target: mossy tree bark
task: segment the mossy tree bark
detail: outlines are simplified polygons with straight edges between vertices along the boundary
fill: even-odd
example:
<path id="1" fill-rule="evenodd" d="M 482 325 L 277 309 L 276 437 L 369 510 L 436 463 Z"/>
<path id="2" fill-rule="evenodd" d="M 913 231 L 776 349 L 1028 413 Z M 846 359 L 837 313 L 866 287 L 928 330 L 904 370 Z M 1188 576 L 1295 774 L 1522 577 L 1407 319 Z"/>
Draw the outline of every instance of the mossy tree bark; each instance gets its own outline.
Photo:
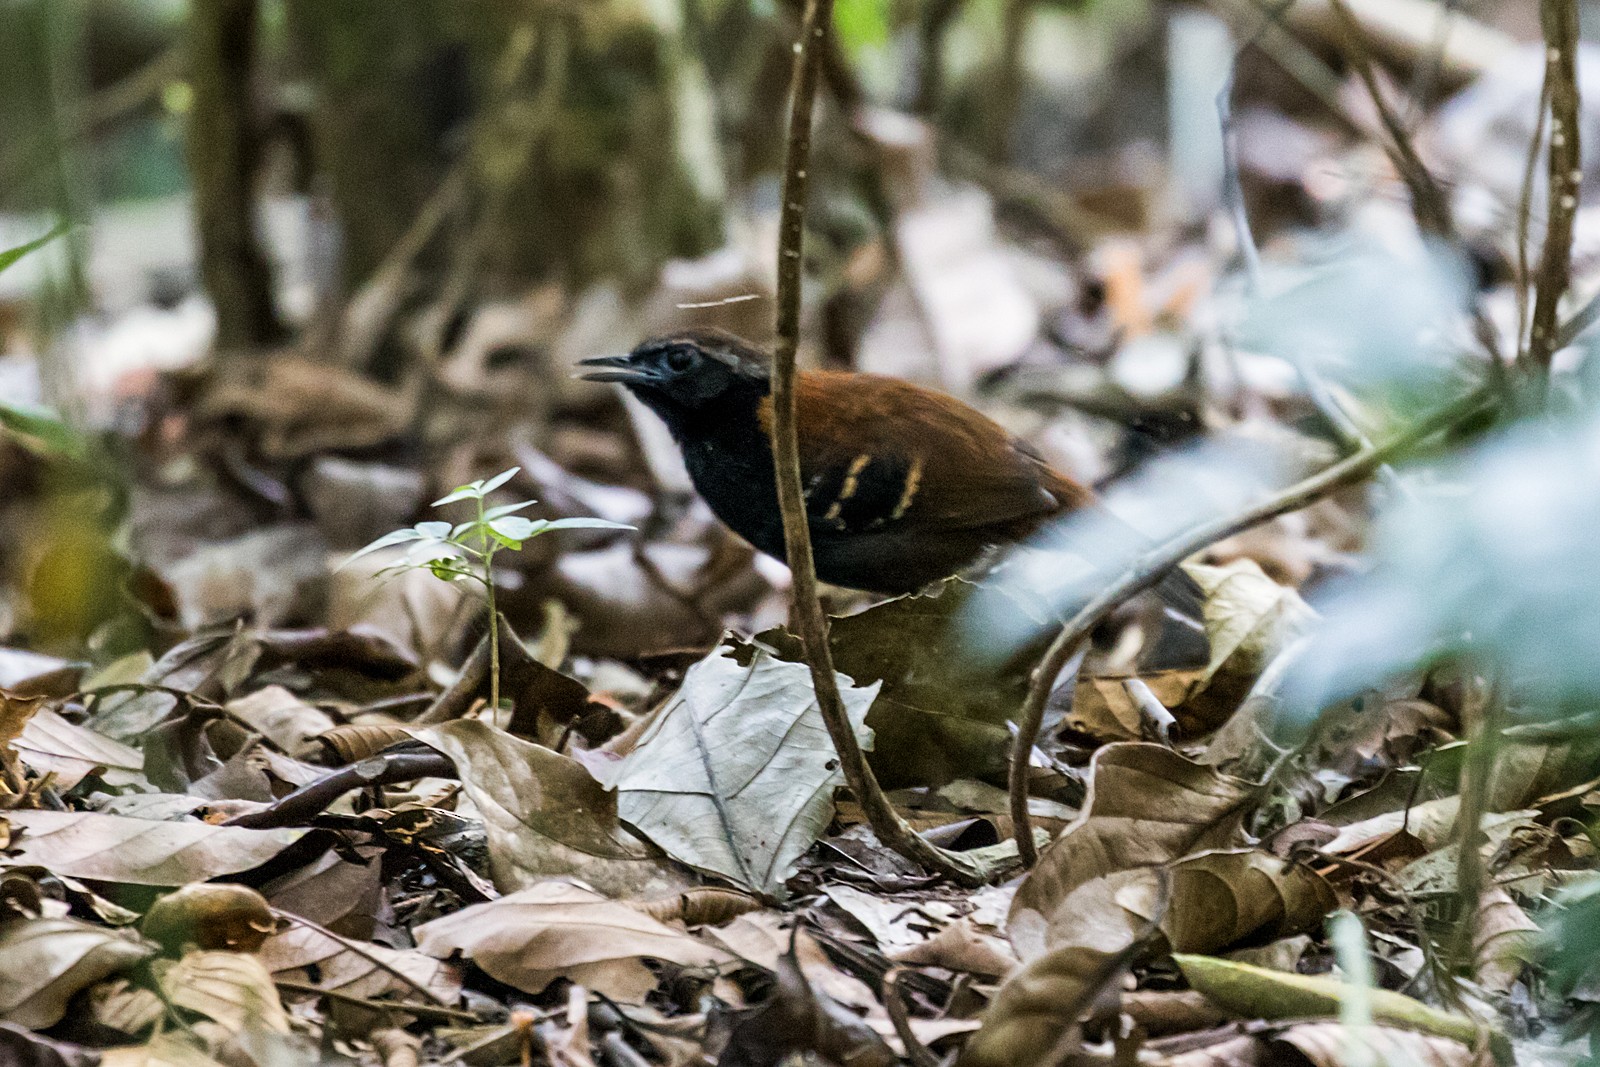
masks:
<path id="1" fill-rule="evenodd" d="M 585 0 L 581 3 L 518 4 L 500 0 L 408 0 L 405 19 L 395 18 L 392 0 L 288 0 L 291 30 L 315 98 L 316 164 L 325 175 L 342 239 L 344 283 L 352 289 L 370 277 L 461 153 L 472 151 L 472 211 L 492 210 L 494 225 L 476 261 L 481 275 L 494 278 L 555 278 L 580 286 L 604 278 L 637 290 L 650 283 L 666 258 L 707 252 L 721 240 L 722 180 L 703 69 L 685 46 L 676 4 L 644 0 Z M 536 38 L 527 62 L 504 79 L 508 43 L 529 32 Z M 440 270 L 448 256 L 426 256 L 421 268 Z M 460 236 L 465 227 L 446 227 L 445 240 Z"/>
<path id="2" fill-rule="evenodd" d="M 194 0 L 189 27 L 190 80 L 194 93 L 188 136 L 203 281 L 217 312 L 217 347 L 223 350 L 247 350 L 272 342 L 281 334 L 273 300 L 271 270 L 258 238 L 253 197 L 256 131 L 252 94 L 258 12 L 256 0 Z"/>

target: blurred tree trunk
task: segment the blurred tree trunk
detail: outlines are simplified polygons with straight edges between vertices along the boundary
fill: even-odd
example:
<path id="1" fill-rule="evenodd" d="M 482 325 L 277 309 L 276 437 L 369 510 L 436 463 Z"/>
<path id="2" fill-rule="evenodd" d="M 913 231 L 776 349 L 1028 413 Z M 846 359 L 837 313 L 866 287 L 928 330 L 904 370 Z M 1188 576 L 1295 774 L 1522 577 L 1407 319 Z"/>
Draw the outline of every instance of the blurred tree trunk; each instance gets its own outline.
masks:
<path id="1" fill-rule="evenodd" d="M 676 2 L 613 0 L 528 4 L 497 0 L 406 0 L 402 16 L 392 0 L 288 0 L 291 31 L 314 99 L 315 151 L 342 238 L 344 285 L 352 289 L 371 277 L 462 153 L 471 151 L 470 211 L 493 224 L 478 227 L 483 244 L 470 257 L 475 274 L 506 279 L 555 278 L 577 286 L 608 278 L 642 289 L 668 257 L 702 254 L 720 243 L 722 180 L 704 71 L 684 46 Z M 445 272 L 450 256 L 430 254 L 417 259 L 425 275 Z M 513 63 L 511 43 L 532 34 L 524 63 Z M 445 227 L 443 241 L 459 240 L 472 227 Z"/>
<path id="2" fill-rule="evenodd" d="M 273 301 L 271 272 L 257 235 L 253 195 L 256 131 L 252 94 L 258 12 L 256 0 L 194 0 L 189 27 L 190 82 L 194 92 L 188 139 L 203 280 L 217 313 L 217 347 L 225 351 L 251 349 L 275 341 L 281 333 Z"/>

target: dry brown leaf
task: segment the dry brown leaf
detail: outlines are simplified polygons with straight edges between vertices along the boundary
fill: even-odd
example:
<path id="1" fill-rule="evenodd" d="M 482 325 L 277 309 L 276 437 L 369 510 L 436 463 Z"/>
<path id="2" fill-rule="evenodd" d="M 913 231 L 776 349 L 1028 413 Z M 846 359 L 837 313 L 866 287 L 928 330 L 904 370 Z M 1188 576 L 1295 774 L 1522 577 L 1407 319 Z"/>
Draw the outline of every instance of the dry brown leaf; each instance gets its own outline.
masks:
<path id="1" fill-rule="evenodd" d="M 155 1036 L 147 1044 L 106 1049 L 100 1062 L 102 1067 L 224 1067 L 216 1059 L 193 1044 L 192 1039 L 181 1032 L 170 1032 Z"/>
<path id="2" fill-rule="evenodd" d="M 308 742 L 334 727 L 334 720 L 326 712 L 304 701 L 283 686 L 271 685 L 229 702 L 224 706 L 234 716 L 291 755 L 300 755 Z"/>
<path id="3" fill-rule="evenodd" d="M 0 984 L 0 1019 L 40 1030 L 53 1025 L 64 1016 L 69 1000 L 78 992 L 115 973 L 132 967 L 152 955 L 154 947 L 119 932 L 72 919 L 39 917 L 0 922 L 0 959 L 4 960 L 6 981 Z"/>
<path id="4" fill-rule="evenodd" d="M 40 775 L 54 774 L 54 784 L 58 789 L 69 790 L 97 769 L 107 785 L 117 788 L 139 785 L 150 788 L 142 772 L 143 758 L 139 751 L 87 728 L 71 723 L 51 709 L 41 707 L 28 718 L 12 747 L 21 761 Z M 7 699 L 0 693 L 0 703 Z"/>
<path id="5" fill-rule="evenodd" d="M 993 978 L 1005 978 L 1020 965 L 1010 944 L 990 927 L 976 922 L 969 916 L 964 916 L 951 923 L 923 942 L 893 954 L 892 959 L 898 963 L 939 967 L 958 972 Z"/>
<path id="6" fill-rule="evenodd" d="M 536 885 L 552 876 L 573 875 L 610 894 L 625 896 L 684 888 L 686 880 L 668 861 L 657 857 L 618 823 L 616 795 L 605 790 L 580 763 L 477 720 L 462 720 L 413 731 L 416 737 L 450 757 L 460 773 L 463 789 L 483 817 L 488 834 L 491 875 L 503 893 Z"/>
<path id="7" fill-rule="evenodd" d="M 628 907 L 575 884 L 547 881 L 495 901 L 471 906 L 418 927 L 415 932 L 419 949 L 441 959 L 458 951 L 496 979 L 529 993 L 539 993 L 555 978 L 565 978 L 623 1001 L 637 1002 L 656 987 L 656 978 L 641 961 L 651 957 L 689 967 L 713 968 L 734 963 L 735 956 Z"/>
<path id="8" fill-rule="evenodd" d="M 1503 993 L 1509 991 L 1533 956 L 1533 944 L 1540 928 L 1502 888 L 1494 887 L 1485 891 L 1480 899 L 1473 947 L 1474 973 L 1479 984 L 1492 992 Z"/>
<path id="9" fill-rule="evenodd" d="M 1372 1026 L 1353 1033 L 1350 1027 L 1336 1022 L 1308 1022 L 1291 1026 L 1270 1040 L 1267 1045 L 1288 1045 L 1303 1056 L 1314 1067 L 1343 1067 L 1351 1062 L 1351 1049 L 1364 1044 L 1371 1062 L 1378 1064 L 1403 1064 L 1407 1067 L 1471 1067 L 1480 1063 L 1472 1047 L 1459 1041 L 1386 1026 Z"/>
<path id="10" fill-rule="evenodd" d="M 152 967 L 166 1000 L 175 1006 L 197 1013 L 219 1024 L 234 1035 L 261 1029 L 281 1033 L 289 1032 L 289 1022 L 269 972 L 258 956 L 241 953 L 213 950 L 190 951 L 176 962 L 158 960 Z"/>
<path id="11" fill-rule="evenodd" d="M 1061 1062 L 1061 1045 L 1098 997 L 1110 990 L 1134 960 L 1133 938 L 1120 949 L 1109 952 L 1073 944 L 1034 958 L 1006 981 L 982 1016 L 983 1026 L 965 1043 L 955 1067 L 1044 1067 Z"/>
<path id="12" fill-rule="evenodd" d="M 1216 952 L 1246 939 L 1277 938 L 1316 928 L 1327 914 L 1339 906 L 1335 892 L 1321 876 L 1302 864 L 1293 864 L 1260 850 L 1208 851 L 1182 859 L 1170 867 L 1169 903 L 1161 926 L 1175 952 Z"/>
<path id="13" fill-rule="evenodd" d="M 247 870 L 262 864 L 305 834 L 303 829 L 259 830 L 189 821 L 159 821 L 96 813 L 30 811 L 7 813 L 14 830 L 26 830 L 16 842 L 14 862 L 39 865 L 55 873 L 79 878 L 153 886 L 175 886 Z"/>
<path id="14" fill-rule="evenodd" d="M 1234 844 L 1245 807 L 1256 792 L 1250 784 L 1201 766 L 1158 744 L 1122 743 L 1099 749 L 1091 763 L 1089 791 L 1082 815 L 1048 846 L 1016 894 L 1006 932 L 1025 961 L 1053 947 L 1075 943 L 1067 924 L 1082 928 L 1091 912 L 1082 898 L 1068 903 L 1076 890 L 1100 878 L 1165 864 L 1193 851 Z M 1119 886 L 1096 894 L 1101 905 L 1113 902 Z M 1097 936 L 1088 943 L 1111 947 Z"/>
<path id="15" fill-rule="evenodd" d="M 457 967 L 416 950 L 397 949 L 384 945 L 345 938 L 295 922 L 283 932 L 267 940 L 260 950 L 260 957 L 275 978 L 308 982 L 322 989 L 368 999 L 434 1000 L 441 1004 L 452 1005 L 461 993 L 462 979 Z"/>
<path id="16" fill-rule="evenodd" d="M 664 897 L 630 902 L 630 905 L 662 922 L 678 922 L 686 926 L 721 925 L 741 915 L 761 910 L 766 906 L 757 898 L 745 892 L 712 886 L 702 886 Z"/>

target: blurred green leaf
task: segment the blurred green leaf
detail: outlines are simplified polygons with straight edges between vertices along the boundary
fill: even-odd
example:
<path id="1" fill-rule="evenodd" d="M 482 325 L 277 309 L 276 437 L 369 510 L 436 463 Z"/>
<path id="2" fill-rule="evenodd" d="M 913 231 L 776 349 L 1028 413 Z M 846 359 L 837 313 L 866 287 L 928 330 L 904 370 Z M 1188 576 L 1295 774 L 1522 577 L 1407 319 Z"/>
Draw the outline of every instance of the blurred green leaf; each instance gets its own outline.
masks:
<path id="1" fill-rule="evenodd" d="M 82 460 L 88 454 L 89 444 L 85 437 L 73 428 L 54 411 L 36 406 L 10 402 L 0 402 L 0 427 L 36 441 L 45 453 Z"/>
<path id="2" fill-rule="evenodd" d="M 0 272 L 4 271 L 23 257 L 43 247 L 63 235 L 71 228 L 69 223 L 63 222 L 41 237 L 12 248 L 0 251 Z"/>
<path id="3" fill-rule="evenodd" d="M 842 43 L 852 53 L 869 48 L 881 47 L 887 44 L 890 36 L 890 0 L 836 0 L 834 9 L 836 30 Z"/>

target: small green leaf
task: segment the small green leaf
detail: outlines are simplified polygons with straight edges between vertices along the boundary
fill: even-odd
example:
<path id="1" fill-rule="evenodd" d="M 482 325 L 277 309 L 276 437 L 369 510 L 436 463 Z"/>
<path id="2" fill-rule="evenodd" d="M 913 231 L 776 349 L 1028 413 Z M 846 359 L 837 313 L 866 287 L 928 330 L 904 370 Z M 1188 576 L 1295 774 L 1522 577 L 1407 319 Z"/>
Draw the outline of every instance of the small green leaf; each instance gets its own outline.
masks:
<path id="1" fill-rule="evenodd" d="M 451 533 L 451 523 L 440 521 L 425 521 L 416 524 L 414 528 L 421 536 L 439 540 L 445 540 L 449 538 Z"/>
<path id="2" fill-rule="evenodd" d="M 486 525 L 493 535 L 504 543 L 508 541 L 522 542 L 541 531 L 541 526 L 548 524 L 539 523 L 522 516 L 506 516 L 490 521 Z"/>
<path id="3" fill-rule="evenodd" d="M 414 528 L 406 528 L 394 531 L 381 537 L 370 543 L 342 561 L 334 570 L 339 570 L 362 557 L 388 547 L 421 539 L 424 535 Z"/>
<path id="4" fill-rule="evenodd" d="M 485 496 L 507 482 L 521 470 L 520 465 L 511 468 L 496 475 L 481 484 L 479 495 Z"/>
<path id="5" fill-rule="evenodd" d="M 598 518 L 588 517 L 574 517 L 554 520 L 547 523 L 540 532 L 545 532 L 553 530 L 577 529 L 598 529 L 631 530 L 637 529 L 632 526 Z"/>
<path id="6" fill-rule="evenodd" d="M 433 502 L 430 506 L 437 507 L 467 499 L 478 498 L 482 496 L 481 482 L 475 482 L 458 487 L 445 496 Z"/>
<path id="7" fill-rule="evenodd" d="M 517 512 L 536 503 L 536 500 L 528 500 L 518 503 L 505 505 L 486 510 L 484 520 L 494 520 Z"/>
<path id="8" fill-rule="evenodd" d="M 24 256 L 41 248 L 68 232 L 72 226 L 66 222 L 61 222 L 43 236 L 15 247 L 0 251 L 0 272 L 4 271 Z"/>

